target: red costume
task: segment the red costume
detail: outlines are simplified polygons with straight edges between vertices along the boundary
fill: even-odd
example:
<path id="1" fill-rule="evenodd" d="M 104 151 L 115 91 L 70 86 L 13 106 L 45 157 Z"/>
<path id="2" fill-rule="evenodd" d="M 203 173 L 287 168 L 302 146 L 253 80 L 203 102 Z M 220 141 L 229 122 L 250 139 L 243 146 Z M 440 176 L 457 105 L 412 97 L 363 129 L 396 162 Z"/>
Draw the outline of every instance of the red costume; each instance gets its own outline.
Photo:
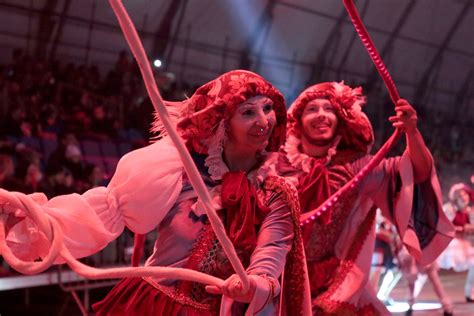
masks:
<path id="1" fill-rule="evenodd" d="M 313 311 L 314 315 L 363 315 L 388 314 L 387 310 L 377 299 L 374 291 L 367 283 L 374 246 L 375 232 L 374 220 L 376 207 L 382 208 L 383 215 L 395 224 L 403 242 L 419 261 L 426 264 L 434 260 L 450 241 L 452 234 L 452 227 L 442 212 L 440 190 L 435 171 L 431 171 L 431 178 L 415 187 L 410 159 L 406 153 L 401 157 L 386 159 L 346 195 L 339 198 L 335 204 L 332 212 L 326 212 L 319 218 L 303 227 L 303 232 L 311 289 Z M 368 154 L 374 139 L 371 124 L 361 109 L 365 99 L 360 88 L 353 89 L 342 83 L 329 82 L 311 86 L 302 93 L 290 107 L 287 143 L 283 146 L 278 168 L 279 172 L 297 185 L 302 212 L 312 211 L 353 177 L 367 164 L 370 158 Z M 318 158 L 311 157 L 302 151 L 301 141 L 303 130 L 301 118 L 306 105 L 314 99 L 328 99 L 333 106 L 338 122 L 336 134 L 326 156 Z"/>
<path id="2" fill-rule="evenodd" d="M 214 200 L 225 229 L 249 275 L 256 283 L 256 291 L 251 302 L 257 302 L 257 315 L 275 315 L 280 314 L 309 315 L 309 293 L 302 240 L 299 228 L 299 208 L 296 191 L 292 185 L 276 175 L 274 168 L 270 163 L 285 138 L 286 110 L 283 96 L 270 84 L 254 73 L 237 70 L 225 74 L 199 88 L 189 100 L 173 104 L 173 112 L 177 118 L 177 126 Z M 154 252 L 146 262 L 147 266 L 164 266 L 193 269 L 225 280 L 234 273 L 185 174 L 179 155 L 167 136 L 161 139 L 150 145 L 127 154 L 119 162 L 116 173 L 107 187 L 94 188 L 81 195 L 60 196 L 41 203 L 41 207 L 47 215 L 56 219 L 64 229 L 64 244 L 75 257 L 87 256 L 97 252 L 122 233 L 125 226 L 136 233 L 144 234 L 156 228 L 158 235 Z M 146 277 L 122 279 L 103 301 L 93 306 L 98 315 L 218 315 L 222 296 L 209 294 L 202 284 L 179 280 L 166 280 Z M 250 172 L 230 172 L 222 157 L 227 122 L 239 104 L 258 94 L 272 99 L 276 122 L 265 151 L 257 153 L 260 164 Z M 29 218 L 10 229 L 7 239 L 11 248 L 19 258 L 32 260 L 43 256 L 50 245 L 44 236 L 33 229 Z M 226 300 L 223 308 L 225 315 L 243 315 L 247 304 Z M 154 129 L 161 130 L 158 119 Z"/>

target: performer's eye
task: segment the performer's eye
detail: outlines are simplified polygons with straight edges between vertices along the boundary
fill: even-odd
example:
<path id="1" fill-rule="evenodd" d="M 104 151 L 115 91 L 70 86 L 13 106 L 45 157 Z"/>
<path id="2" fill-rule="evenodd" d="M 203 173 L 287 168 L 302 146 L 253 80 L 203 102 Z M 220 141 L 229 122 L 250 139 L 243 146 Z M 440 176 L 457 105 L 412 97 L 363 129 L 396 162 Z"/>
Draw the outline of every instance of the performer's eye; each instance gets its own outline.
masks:
<path id="1" fill-rule="evenodd" d="M 268 113 L 272 111 L 273 109 L 273 105 L 271 104 L 266 104 L 263 108 L 264 113 Z"/>
<path id="2" fill-rule="evenodd" d="M 335 110 L 333 106 L 332 105 L 328 105 L 324 107 L 325 110 L 329 112 L 335 112 Z"/>
<path id="3" fill-rule="evenodd" d="M 243 117 L 244 116 L 252 116 L 254 113 L 254 111 L 250 109 L 248 109 L 242 112 Z"/>

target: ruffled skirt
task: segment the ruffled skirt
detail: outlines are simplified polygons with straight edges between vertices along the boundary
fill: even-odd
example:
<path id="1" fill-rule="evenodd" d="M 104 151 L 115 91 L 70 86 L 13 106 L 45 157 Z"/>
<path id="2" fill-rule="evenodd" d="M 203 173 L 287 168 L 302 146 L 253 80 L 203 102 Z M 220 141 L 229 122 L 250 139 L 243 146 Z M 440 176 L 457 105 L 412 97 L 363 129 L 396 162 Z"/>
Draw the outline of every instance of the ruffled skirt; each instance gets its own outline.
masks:
<path id="1" fill-rule="evenodd" d="M 439 256 L 438 260 L 439 267 L 443 269 L 452 269 L 457 272 L 464 271 L 468 270 L 470 266 L 474 266 L 474 248 L 469 240 L 461 238 L 454 238 L 443 253 Z"/>
<path id="2" fill-rule="evenodd" d="M 218 311 L 201 309 L 188 305 L 172 298 L 156 288 L 142 278 L 125 278 L 119 282 L 103 300 L 93 305 L 93 309 L 97 316 L 110 315 L 114 315 L 141 316 L 146 315 L 187 316 L 205 316 L 218 315 Z"/>

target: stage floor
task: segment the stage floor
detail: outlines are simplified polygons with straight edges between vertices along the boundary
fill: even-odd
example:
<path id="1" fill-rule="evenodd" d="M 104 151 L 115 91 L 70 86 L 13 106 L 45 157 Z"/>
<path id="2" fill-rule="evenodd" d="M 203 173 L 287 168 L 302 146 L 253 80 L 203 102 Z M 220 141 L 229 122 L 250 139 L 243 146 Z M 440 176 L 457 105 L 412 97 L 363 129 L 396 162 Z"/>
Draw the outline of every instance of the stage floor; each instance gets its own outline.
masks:
<path id="1" fill-rule="evenodd" d="M 474 315 L 474 303 L 466 303 L 464 292 L 464 285 L 466 274 L 465 272 L 456 273 L 452 271 L 440 270 L 440 278 L 445 290 L 452 299 L 454 307 L 454 315 L 459 316 L 470 316 Z M 431 284 L 428 279 L 417 300 L 417 303 L 422 303 L 415 306 L 413 313 L 413 315 L 422 316 L 427 316 L 442 315 L 443 311 L 439 301 L 433 289 Z M 407 282 L 402 278 L 393 291 L 391 297 L 395 302 L 399 303 L 389 309 L 406 310 L 408 304 L 406 304 L 408 295 Z M 404 312 L 393 312 L 393 315 L 404 315 Z"/>
<path id="2" fill-rule="evenodd" d="M 57 284 L 48 286 L 34 287 L 27 290 L 23 289 L 0 291 L 0 315 L 57 315 L 80 316 L 81 314 L 71 295 L 62 291 Z M 456 273 L 449 271 L 440 271 L 440 277 L 446 291 L 450 296 L 454 304 L 454 315 L 461 316 L 468 316 L 474 315 L 474 303 L 466 303 L 464 296 L 464 282 L 466 273 Z M 432 288 L 431 284 L 428 280 L 418 298 L 413 315 L 420 316 L 428 316 L 442 315 L 442 309 L 437 297 Z M 393 291 L 391 297 L 397 304 L 389 308 L 399 310 L 392 313 L 398 316 L 404 315 L 408 307 L 407 300 L 408 292 L 405 280 L 402 278 Z M 96 302 L 102 299 L 110 289 L 110 287 L 90 290 L 90 303 Z M 83 291 L 78 291 L 79 298 L 83 298 Z"/>

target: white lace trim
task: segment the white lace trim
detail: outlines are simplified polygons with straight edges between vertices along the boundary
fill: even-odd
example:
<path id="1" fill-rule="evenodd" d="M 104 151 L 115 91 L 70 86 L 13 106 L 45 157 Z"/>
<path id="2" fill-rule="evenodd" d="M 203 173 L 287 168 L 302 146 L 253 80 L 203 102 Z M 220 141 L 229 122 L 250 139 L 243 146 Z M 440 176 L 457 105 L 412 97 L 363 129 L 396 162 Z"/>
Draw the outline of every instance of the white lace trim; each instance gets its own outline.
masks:
<path id="1" fill-rule="evenodd" d="M 208 156 L 205 160 L 205 165 L 208 169 L 211 179 L 216 180 L 221 180 L 223 175 L 229 171 L 229 168 L 223 160 L 223 150 L 225 142 L 227 138 L 224 125 L 224 121 L 221 121 L 216 131 L 216 133 L 205 141 L 206 146 L 208 149 Z M 269 153 L 264 150 L 261 154 L 264 161 L 262 165 L 257 170 L 253 170 L 247 174 L 248 177 L 251 182 L 258 187 L 269 175 L 277 175 L 275 167 L 278 157 L 278 153 Z"/>
<path id="2" fill-rule="evenodd" d="M 300 149 L 301 139 L 290 133 L 287 138 L 287 139 L 283 148 L 286 153 L 286 156 L 290 163 L 295 169 L 299 169 L 306 173 L 310 171 L 316 159 L 306 154 L 301 152 Z M 330 163 L 331 159 L 336 153 L 336 149 L 341 137 L 337 135 L 332 146 L 328 150 L 328 154 L 326 157 L 326 164 Z"/>
<path id="3" fill-rule="evenodd" d="M 205 144 L 208 149 L 208 156 L 205 160 L 205 165 L 208 169 L 211 179 L 216 180 L 221 180 L 224 174 L 230 170 L 223 160 L 222 156 L 224 144 L 227 138 L 224 125 L 224 121 L 222 120 L 217 128 L 216 133 L 205 141 Z"/>

